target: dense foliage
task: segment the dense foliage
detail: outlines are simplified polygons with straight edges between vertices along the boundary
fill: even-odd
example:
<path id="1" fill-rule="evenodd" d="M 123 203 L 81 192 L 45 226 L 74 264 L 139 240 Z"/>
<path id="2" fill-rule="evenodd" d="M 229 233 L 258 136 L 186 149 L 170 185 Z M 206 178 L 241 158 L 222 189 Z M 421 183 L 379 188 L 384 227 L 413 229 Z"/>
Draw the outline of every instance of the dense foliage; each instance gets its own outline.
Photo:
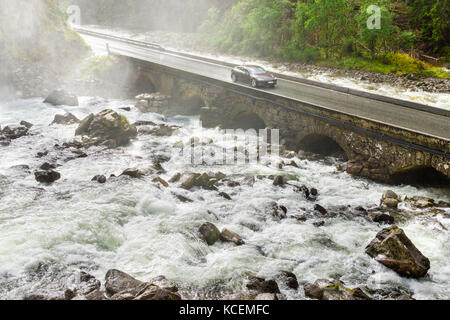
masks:
<path id="1" fill-rule="evenodd" d="M 241 0 L 228 11 L 224 12 L 217 8 L 210 8 L 207 19 L 200 28 L 205 42 L 209 45 L 222 51 L 237 54 L 249 54 L 266 57 L 355 68 L 362 68 L 384 72 L 411 72 L 431 76 L 448 77 L 448 74 L 409 56 L 421 57 L 419 53 L 440 54 L 444 60 L 448 60 L 450 35 L 449 0 L 439 0 L 435 1 L 423 0 L 396 1 L 380 0 L 357 0 L 353 1 L 341 0 Z M 368 29 L 368 22 L 375 13 L 373 5 L 380 7 L 380 28 Z"/>

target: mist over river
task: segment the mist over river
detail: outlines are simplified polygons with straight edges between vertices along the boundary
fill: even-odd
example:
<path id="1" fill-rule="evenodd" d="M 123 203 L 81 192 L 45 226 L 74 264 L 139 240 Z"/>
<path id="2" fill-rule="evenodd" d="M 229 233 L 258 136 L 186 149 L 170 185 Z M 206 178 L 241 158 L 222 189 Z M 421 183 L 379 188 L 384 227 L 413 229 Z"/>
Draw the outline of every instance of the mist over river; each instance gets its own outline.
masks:
<path id="1" fill-rule="evenodd" d="M 284 269 L 296 275 L 301 285 L 298 290 L 289 289 L 280 282 L 281 292 L 289 299 L 304 299 L 303 284 L 322 278 L 339 279 L 349 287 L 365 286 L 374 289 L 397 290 L 416 299 L 450 299 L 450 208 L 437 215 L 423 215 L 418 211 L 410 217 L 396 217 L 396 223 L 431 262 L 427 276 L 419 280 L 403 278 L 368 256 L 363 249 L 383 227 L 355 213 L 355 207 L 372 208 L 378 206 L 383 192 L 390 188 L 398 194 L 426 196 L 437 200 L 450 201 L 450 189 L 420 188 L 409 186 L 388 186 L 353 177 L 337 169 L 340 160 L 330 158 L 311 160 L 301 154 L 295 160 L 299 168 L 287 166 L 280 170 L 277 165 L 282 159 L 288 164 L 292 159 L 269 158 L 259 164 L 212 166 L 194 166 L 187 164 L 172 152 L 175 144 L 188 141 L 201 133 L 198 117 L 166 117 L 151 113 L 144 114 L 134 108 L 135 101 L 109 100 L 92 97 L 81 97 L 79 107 L 55 107 L 43 103 L 41 98 L 0 102 L 0 125 L 18 124 L 22 119 L 32 123 L 31 134 L 0 148 L 0 299 L 20 299 L 25 295 L 35 293 L 58 297 L 70 285 L 76 272 L 83 270 L 103 281 L 106 271 L 113 268 L 122 270 L 145 282 L 161 274 L 178 284 L 183 298 L 219 298 L 228 293 L 246 292 L 245 279 L 249 273 L 271 279 Z M 72 113 L 80 119 L 106 109 L 112 109 L 126 116 L 131 123 L 142 120 L 181 126 L 172 136 L 139 135 L 129 146 L 113 149 L 94 147 L 85 150 L 87 157 L 67 161 L 68 151 L 57 151 L 54 145 L 72 141 L 77 125 L 49 125 L 56 114 Z M 104 185 L 90 180 L 97 175 L 120 175 L 126 168 L 138 168 L 144 171 L 160 158 L 171 159 L 161 164 L 166 172 L 159 176 L 167 181 L 178 172 L 221 172 L 241 185 L 232 187 L 224 184 L 218 190 L 230 194 L 232 201 L 219 196 L 219 192 L 195 188 L 189 192 L 173 182 L 166 189 L 153 181 L 157 175 L 152 174 L 136 180 L 127 177 L 111 178 Z M 209 247 L 197 234 L 198 227 L 208 221 L 237 233 L 247 242 L 241 246 L 221 242 Z M 246 177 L 280 175 L 289 176 L 292 184 L 319 189 L 317 202 L 309 201 L 291 186 L 275 187 L 272 180 L 263 177 L 255 179 L 253 186 L 245 184 Z M 45 162 L 56 162 L 62 179 L 48 186 L 37 183 L 33 173 Z M 271 200 L 288 208 L 288 218 L 280 221 L 265 213 L 264 208 Z M 340 213 L 333 218 L 323 218 L 313 211 L 316 202 L 330 211 Z M 219 142 L 223 133 L 217 129 L 205 129 L 207 137 Z M 182 203 L 173 193 L 187 197 L 194 202 Z M 299 221 L 291 217 L 304 214 L 309 218 L 305 221 Z M 313 224 L 323 220 L 325 224 L 319 228 Z M 36 154 L 45 151 L 49 153 L 40 158 Z M 130 113 L 119 108 L 131 107 Z"/>

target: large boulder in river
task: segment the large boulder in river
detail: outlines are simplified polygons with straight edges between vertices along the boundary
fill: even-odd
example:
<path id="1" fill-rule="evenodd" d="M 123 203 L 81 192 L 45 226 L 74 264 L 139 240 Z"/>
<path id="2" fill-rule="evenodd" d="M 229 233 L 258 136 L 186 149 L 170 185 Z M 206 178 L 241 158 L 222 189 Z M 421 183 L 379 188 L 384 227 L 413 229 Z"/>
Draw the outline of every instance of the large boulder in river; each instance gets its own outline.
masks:
<path id="1" fill-rule="evenodd" d="M 390 190 L 388 190 L 384 192 L 381 199 L 381 205 L 389 208 L 396 209 L 397 209 L 399 203 L 399 199 L 398 195 L 394 192 Z"/>
<path id="2" fill-rule="evenodd" d="M 55 115 L 53 122 L 52 121 L 51 125 L 55 124 L 68 125 L 73 124 L 80 123 L 80 120 L 75 116 L 71 113 L 65 113 L 67 114 L 61 115 L 59 114 Z"/>
<path id="3" fill-rule="evenodd" d="M 10 140 L 14 140 L 22 137 L 27 135 L 29 131 L 29 128 L 25 126 L 21 125 L 12 125 L 4 127 L 1 131 L 1 135 L 5 138 Z"/>
<path id="4" fill-rule="evenodd" d="M 155 283 L 142 282 L 121 271 L 113 269 L 108 271 L 105 278 L 105 288 L 107 293 L 111 300 L 181 300 L 181 296 L 175 292 L 179 290 L 171 286 L 162 286 L 162 287 Z"/>
<path id="5" fill-rule="evenodd" d="M 105 288 L 108 295 L 112 296 L 116 294 L 126 292 L 134 296 L 138 295 L 145 286 L 146 284 L 123 272 L 115 269 L 107 271 L 105 278 Z"/>
<path id="6" fill-rule="evenodd" d="M 77 135 L 87 136 L 88 138 L 85 142 L 86 145 L 106 145 L 112 147 L 127 145 L 130 141 L 132 139 L 137 137 L 137 128 L 129 123 L 125 116 L 120 115 L 116 112 L 110 109 L 106 109 L 96 115 L 92 114 L 82 120 L 75 133 Z"/>
<path id="7" fill-rule="evenodd" d="M 58 106 L 59 105 L 73 106 L 77 106 L 79 105 L 78 98 L 64 90 L 60 89 L 52 92 L 49 95 L 44 101 L 44 103 L 47 103 Z"/>
<path id="8" fill-rule="evenodd" d="M 52 183 L 60 179 L 61 177 L 60 173 L 57 172 L 52 170 L 47 170 L 49 171 L 39 171 L 35 172 L 35 178 L 38 182 L 43 183 Z"/>
<path id="9" fill-rule="evenodd" d="M 392 226 L 384 229 L 378 233 L 376 237 L 366 248 L 366 253 L 368 254 L 377 261 L 396 272 L 402 276 L 412 278 L 419 278 L 425 276 L 430 267 L 430 262 L 414 245 L 404 232 L 404 231 L 396 226 Z"/>
<path id="10" fill-rule="evenodd" d="M 251 290 L 255 291 L 259 293 L 268 293 L 279 294 L 280 292 L 278 285 L 275 280 L 266 280 L 266 279 L 254 276 L 249 276 L 247 285 L 246 285 L 249 290 Z"/>
<path id="11" fill-rule="evenodd" d="M 220 236 L 220 232 L 217 227 L 213 224 L 208 222 L 206 222 L 199 228 L 199 232 L 203 240 L 205 240 L 208 245 L 213 245 L 219 240 Z"/>
<path id="12" fill-rule="evenodd" d="M 221 241 L 226 242 L 231 242 L 239 246 L 242 245 L 246 244 L 245 243 L 241 236 L 240 236 L 234 232 L 227 229 L 223 229 L 220 235 L 220 237 Z"/>

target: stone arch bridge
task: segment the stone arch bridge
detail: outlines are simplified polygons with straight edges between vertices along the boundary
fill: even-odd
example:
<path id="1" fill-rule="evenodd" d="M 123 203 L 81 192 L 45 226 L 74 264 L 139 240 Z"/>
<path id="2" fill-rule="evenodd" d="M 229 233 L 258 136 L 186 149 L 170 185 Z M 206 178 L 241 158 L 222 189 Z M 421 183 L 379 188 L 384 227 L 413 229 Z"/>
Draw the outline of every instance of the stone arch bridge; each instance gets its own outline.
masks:
<path id="1" fill-rule="evenodd" d="M 301 148 L 318 153 L 329 154 L 337 150 L 343 151 L 348 161 L 347 172 L 355 176 L 359 176 L 386 183 L 433 182 L 439 181 L 443 184 L 450 184 L 450 140 L 440 138 L 331 110 L 289 98 L 275 95 L 270 92 L 222 81 L 156 64 L 131 58 L 121 57 L 132 64 L 132 84 L 141 91 L 158 91 L 173 98 L 166 113 L 191 115 L 200 113 L 204 125 L 209 127 L 220 126 L 224 128 L 262 128 L 269 127 L 279 129 L 282 141 L 290 148 Z"/>

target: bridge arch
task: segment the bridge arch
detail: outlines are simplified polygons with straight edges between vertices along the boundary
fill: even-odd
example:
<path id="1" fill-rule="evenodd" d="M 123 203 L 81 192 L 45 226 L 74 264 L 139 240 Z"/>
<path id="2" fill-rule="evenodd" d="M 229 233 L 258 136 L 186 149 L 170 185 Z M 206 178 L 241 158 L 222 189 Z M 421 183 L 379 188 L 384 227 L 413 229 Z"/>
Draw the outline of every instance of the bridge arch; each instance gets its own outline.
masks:
<path id="1" fill-rule="evenodd" d="M 449 186 L 450 184 L 450 178 L 443 173 L 439 171 L 431 166 L 418 166 L 399 171 L 392 174 L 392 182 L 395 184 L 403 184 L 434 187 Z"/>
<path id="2" fill-rule="evenodd" d="M 322 134 L 313 133 L 304 136 L 299 142 L 298 145 L 299 148 L 304 151 L 322 155 L 325 156 L 329 156 L 344 157 L 347 161 L 348 157 L 346 152 L 337 141 L 330 137 Z"/>
<path id="3" fill-rule="evenodd" d="M 153 93 L 159 91 L 158 84 L 158 82 L 149 74 L 140 73 L 133 79 L 132 84 L 133 94 L 136 95 L 144 93 Z"/>
<path id="4" fill-rule="evenodd" d="M 230 122 L 229 126 L 228 124 L 229 129 L 242 129 L 246 130 L 251 129 L 255 129 L 256 131 L 267 128 L 265 120 L 256 113 L 252 111 L 243 111 L 234 115 Z"/>

